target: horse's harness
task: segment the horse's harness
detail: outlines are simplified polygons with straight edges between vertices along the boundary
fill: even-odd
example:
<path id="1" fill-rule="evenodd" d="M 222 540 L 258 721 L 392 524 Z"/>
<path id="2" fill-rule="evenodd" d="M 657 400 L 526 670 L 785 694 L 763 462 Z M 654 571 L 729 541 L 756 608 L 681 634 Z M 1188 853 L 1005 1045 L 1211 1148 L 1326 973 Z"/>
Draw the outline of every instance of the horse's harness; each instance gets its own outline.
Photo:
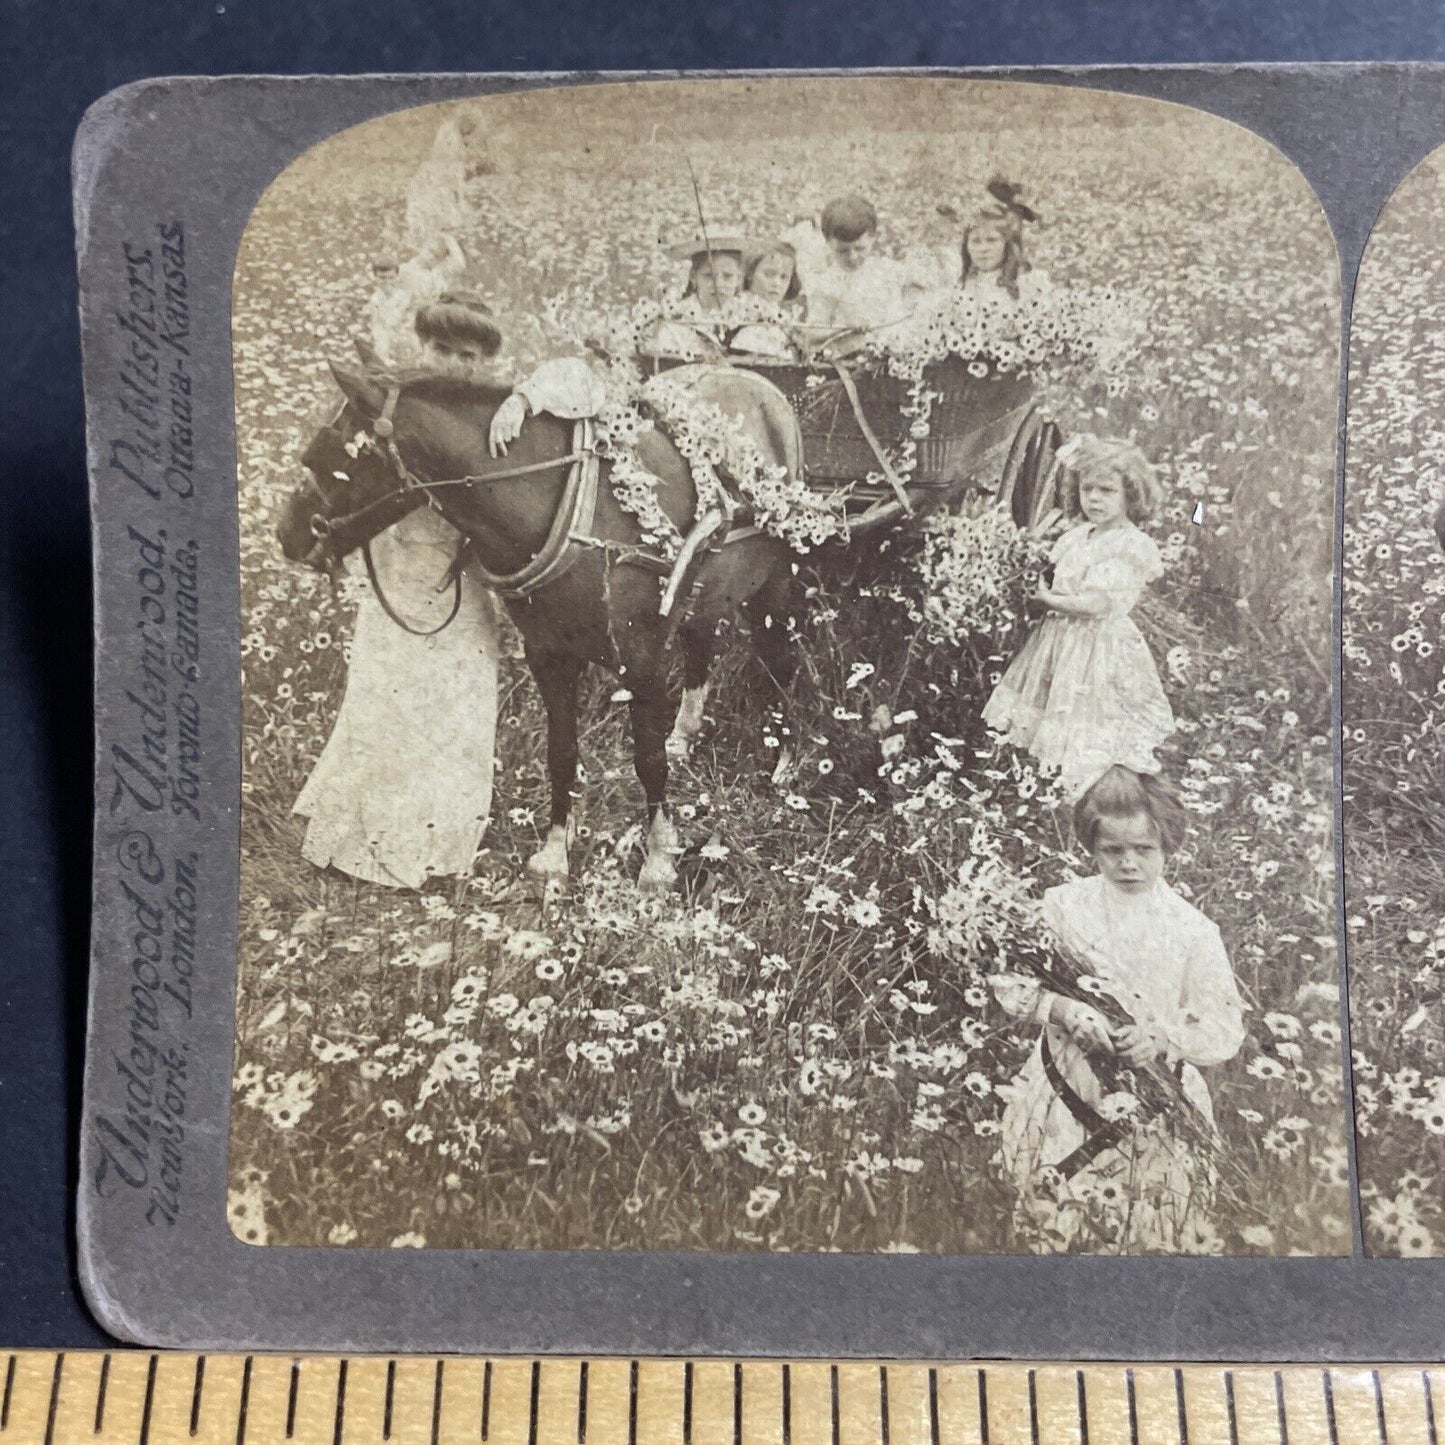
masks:
<path id="1" fill-rule="evenodd" d="M 508 601 L 524 599 L 563 576 L 577 562 L 581 548 L 598 548 L 620 563 L 640 566 L 667 580 L 661 610 L 665 617 L 672 611 L 685 574 L 702 553 L 760 534 L 758 527 L 733 527 L 720 537 L 712 515 L 700 519 L 674 562 L 637 545 L 596 538 L 593 534 L 600 470 L 593 420 L 585 417 L 574 422 L 571 450 L 562 456 L 478 475 L 432 481 L 421 479 L 406 464 L 395 442 L 394 411 L 402 389 L 395 382 L 389 386 L 382 409 L 371 425 L 372 436 L 381 445 L 398 483 L 396 489 L 333 521 L 317 513 L 310 520 L 310 529 L 320 548 L 340 533 L 366 529 L 370 523 L 395 511 L 398 501 L 421 491 L 428 506 L 444 515 L 433 494 L 441 489 L 504 483 L 565 467 L 568 473 L 548 533 L 537 553 L 523 567 L 506 574 L 487 569 L 465 543 L 437 589 L 453 588 L 453 599 L 447 616 L 435 628 L 417 629 L 397 612 L 386 597 L 370 549 L 370 536 L 360 544 L 369 580 L 379 602 L 392 621 L 414 636 L 433 636 L 450 624 L 460 612 L 463 566 L 474 565 L 484 585 Z M 331 502 L 315 476 L 308 473 L 312 486 L 325 504 Z"/>

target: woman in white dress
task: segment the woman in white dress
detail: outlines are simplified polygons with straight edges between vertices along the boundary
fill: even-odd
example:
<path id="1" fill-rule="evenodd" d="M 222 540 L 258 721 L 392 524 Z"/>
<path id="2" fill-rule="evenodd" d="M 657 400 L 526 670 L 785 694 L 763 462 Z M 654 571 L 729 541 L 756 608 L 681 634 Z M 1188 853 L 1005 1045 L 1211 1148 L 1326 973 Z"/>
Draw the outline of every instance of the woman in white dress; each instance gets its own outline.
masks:
<path id="1" fill-rule="evenodd" d="M 358 606 L 344 698 L 330 739 L 293 810 L 309 819 L 302 851 L 308 860 L 368 882 L 419 890 L 430 878 L 468 876 L 484 835 L 491 808 L 498 695 L 499 617 L 495 599 L 470 572 L 461 570 L 459 601 L 449 578 L 456 561 L 460 535 L 430 509 L 422 507 L 373 540 L 370 551 L 386 605 L 368 581 Z M 460 288 L 421 308 L 414 319 L 423 362 L 432 368 L 491 380 L 490 362 L 500 348 L 500 331 L 480 295 Z M 405 629 L 387 613 L 387 606 L 408 625 Z M 456 599 L 456 616 L 444 624 Z"/>

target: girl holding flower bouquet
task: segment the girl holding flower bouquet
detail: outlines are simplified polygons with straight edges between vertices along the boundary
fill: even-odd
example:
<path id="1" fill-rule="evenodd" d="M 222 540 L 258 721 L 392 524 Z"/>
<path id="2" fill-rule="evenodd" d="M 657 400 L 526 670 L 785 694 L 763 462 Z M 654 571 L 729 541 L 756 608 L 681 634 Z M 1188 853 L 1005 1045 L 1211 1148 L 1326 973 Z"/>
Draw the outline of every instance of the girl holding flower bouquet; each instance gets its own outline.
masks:
<path id="1" fill-rule="evenodd" d="M 1244 1040 L 1240 994 L 1217 926 L 1163 881 L 1164 862 L 1181 840 L 1183 809 L 1158 779 L 1115 766 L 1087 791 L 1075 807 L 1075 831 L 1099 872 L 1048 890 L 1041 913 L 1065 966 L 1053 976 L 998 975 L 989 981 L 1006 1012 L 1040 1028 L 1037 1044 L 1018 1077 L 1005 1090 L 1001 1157 L 1019 1195 L 1020 1224 L 1036 1250 L 1103 1249 L 1120 1252 L 1190 1252 L 1210 1249 L 1214 1236 L 1208 1217 L 1214 1175 L 1208 1156 L 1214 1134 L 1210 1094 L 1199 1069 L 1233 1058 Z"/>
<path id="2" fill-rule="evenodd" d="M 1174 732 L 1174 719 L 1148 646 L 1130 616 L 1146 585 L 1163 574 L 1157 545 L 1138 526 L 1156 510 L 1159 492 L 1149 463 L 1134 443 L 1081 433 L 1057 454 L 1065 476 L 1064 512 L 1076 522 L 1052 548 L 1053 582 L 1037 594 L 1047 613 L 1005 673 L 982 712 L 985 723 L 1059 775 L 1065 791 L 1075 796 L 1112 764 L 1120 764 L 1142 774 L 1160 770 L 1153 750 Z"/>

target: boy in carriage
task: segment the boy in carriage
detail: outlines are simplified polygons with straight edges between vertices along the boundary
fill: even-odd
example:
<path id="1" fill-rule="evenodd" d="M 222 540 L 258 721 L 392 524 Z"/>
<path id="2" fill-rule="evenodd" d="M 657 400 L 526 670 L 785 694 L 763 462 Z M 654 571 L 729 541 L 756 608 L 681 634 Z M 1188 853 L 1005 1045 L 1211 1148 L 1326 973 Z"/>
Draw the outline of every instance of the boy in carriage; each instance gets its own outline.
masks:
<path id="1" fill-rule="evenodd" d="M 829 200 L 815 225 L 811 219 L 796 224 L 783 237 L 795 250 L 798 273 L 808 298 L 808 326 L 824 333 L 873 332 L 903 320 L 913 309 L 927 284 L 910 266 L 877 253 L 878 214 L 866 197 L 855 194 Z"/>

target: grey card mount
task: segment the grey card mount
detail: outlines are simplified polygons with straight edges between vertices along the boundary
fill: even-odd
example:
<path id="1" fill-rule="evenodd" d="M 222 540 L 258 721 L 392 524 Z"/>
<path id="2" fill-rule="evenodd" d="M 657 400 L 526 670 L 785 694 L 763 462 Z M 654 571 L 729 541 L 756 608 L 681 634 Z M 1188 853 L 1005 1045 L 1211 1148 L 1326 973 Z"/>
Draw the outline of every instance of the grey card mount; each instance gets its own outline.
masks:
<path id="1" fill-rule="evenodd" d="M 1419 959 L 1374 964 L 1370 1039 L 1408 1034 L 1414 1054 L 1350 1052 L 1342 919 L 1336 616 L 1345 342 L 1364 243 L 1393 190 L 1445 137 L 1445 75 L 1431 67 L 1353 65 L 898 73 L 163 79 L 125 87 L 93 107 L 76 142 L 75 187 L 96 566 L 97 748 L 93 964 L 79 1212 L 85 1289 L 102 1322 L 127 1339 L 198 1348 L 1088 1358 L 1411 1358 L 1440 1350 L 1440 1266 L 1435 1254 L 1437 1026 Z M 1396 588 L 1434 587 L 1425 505 L 1405 510 Z M 1384 421 L 1369 435 L 1410 474 L 1428 441 Z M 1395 369 L 1388 303 L 1370 325 L 1374 364 Z M 1406 253 L 1429 271 L 1428 225 Z"/>

